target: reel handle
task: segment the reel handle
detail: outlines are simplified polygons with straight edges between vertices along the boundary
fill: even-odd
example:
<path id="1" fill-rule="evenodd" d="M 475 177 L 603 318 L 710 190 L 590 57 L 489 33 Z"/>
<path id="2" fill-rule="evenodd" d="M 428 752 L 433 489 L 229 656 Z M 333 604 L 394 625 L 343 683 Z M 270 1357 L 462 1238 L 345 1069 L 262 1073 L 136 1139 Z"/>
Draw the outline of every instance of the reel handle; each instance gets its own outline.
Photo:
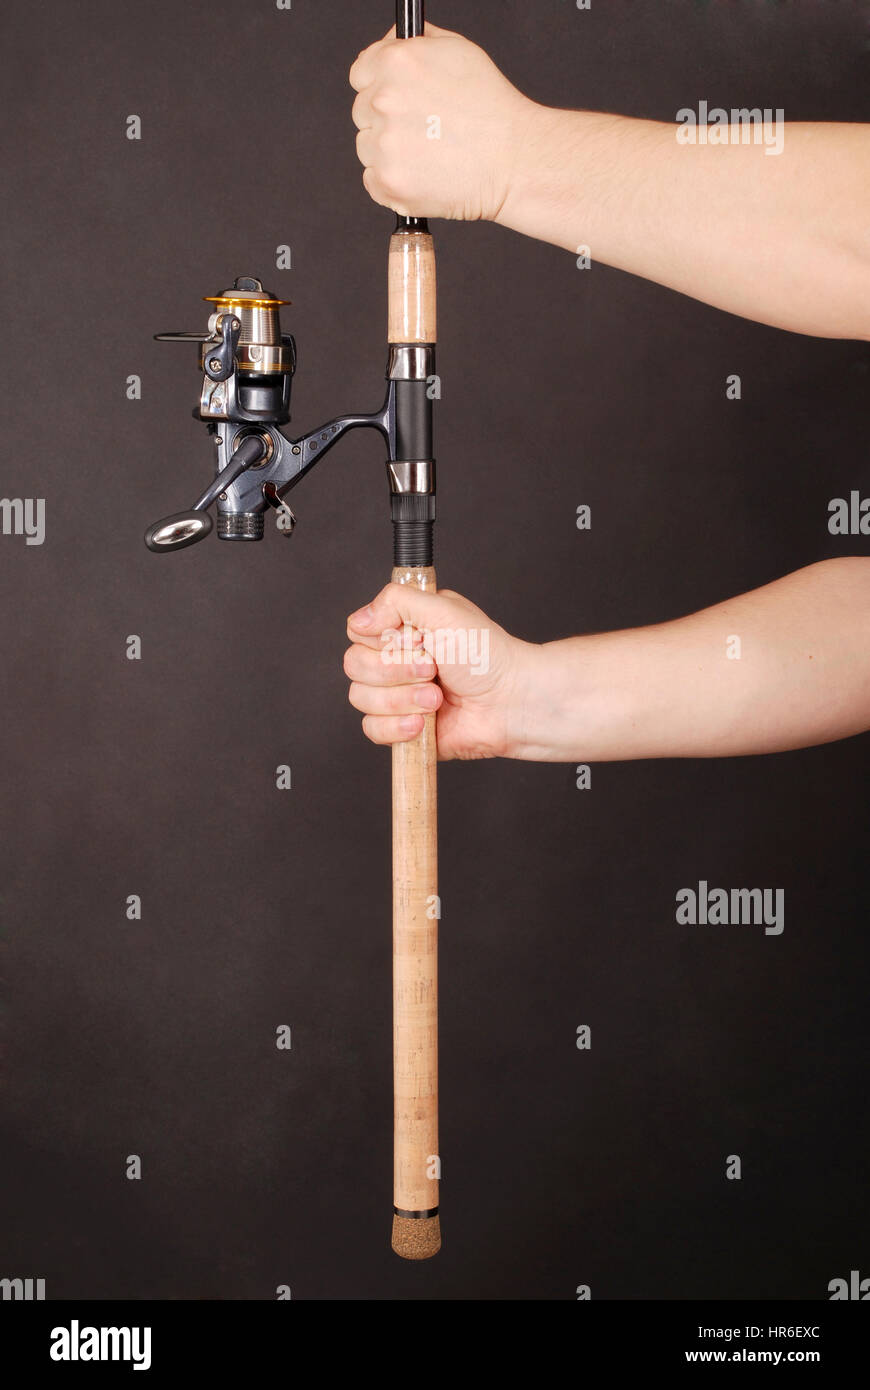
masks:
<path id="1" fill-rule="evenodd" d="M 152 524 L 145 533 L 145 544 L 153 553 L 165 553 L 187 547 L 204 539 L 213 530 L 213 522 L 206 510 L 242 473 L 265 457 L 268 445 L 261 435 L 247 436 L 235 451 L 226 467 L 218 474 L 210 486 L 189 511 L 172 514 Z"/>

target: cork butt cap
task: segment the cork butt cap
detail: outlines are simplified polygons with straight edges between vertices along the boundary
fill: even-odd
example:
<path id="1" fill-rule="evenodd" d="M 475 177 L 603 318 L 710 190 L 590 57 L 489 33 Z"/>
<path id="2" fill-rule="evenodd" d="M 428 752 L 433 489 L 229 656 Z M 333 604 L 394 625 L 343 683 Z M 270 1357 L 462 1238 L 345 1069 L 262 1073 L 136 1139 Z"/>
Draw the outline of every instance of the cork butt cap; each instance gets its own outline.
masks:
<path id="1" fill-rule="evenodd" d="M 438 1215 L 417 1219 L 393 1215 L 392 1248 L 395 1253 L 405 1259 L 412 1260 L 423 1260 L 433 1257 L 441 1248 L 440 1219 Z"/>

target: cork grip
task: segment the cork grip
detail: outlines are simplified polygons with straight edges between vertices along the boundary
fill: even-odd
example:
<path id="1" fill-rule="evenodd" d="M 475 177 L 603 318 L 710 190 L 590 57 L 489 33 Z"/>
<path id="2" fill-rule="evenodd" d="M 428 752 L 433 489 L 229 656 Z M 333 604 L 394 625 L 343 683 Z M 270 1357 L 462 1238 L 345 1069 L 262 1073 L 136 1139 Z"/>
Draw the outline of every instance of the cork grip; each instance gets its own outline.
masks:
<path id="1" fill-rule="evenodd" d="M 438 1154 L 437 949 L 438 920 L 437 877 L 437 800 L 435 715 L 427 715 L 422 733 L 411 742 L 394 745 L 392 752 L 393 885 L 394 1150 L 394 1217 L 392 1245 L 397 1254 L 409 1259 L 427 1259 L 440 1249 Z M 396 569 L 392 573 L 392 582 L 434 591 L 436 584 L 434 568 Z"/>
<path id="2" fill-rule="evenodd" d="M 427 232 L 394 232 L 390 241 L 388 264 L 388 341 L 392 344 L 436 343 L 437 335 L 436 308 L 436 277 L 434 245 L 432 236 Z"/>

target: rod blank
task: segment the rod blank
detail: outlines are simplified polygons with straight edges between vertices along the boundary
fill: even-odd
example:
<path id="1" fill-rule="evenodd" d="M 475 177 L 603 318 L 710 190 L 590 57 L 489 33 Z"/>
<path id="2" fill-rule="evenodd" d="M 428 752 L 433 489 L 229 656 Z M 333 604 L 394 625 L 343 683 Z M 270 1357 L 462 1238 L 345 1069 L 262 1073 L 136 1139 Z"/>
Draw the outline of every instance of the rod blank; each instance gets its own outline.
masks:
<path id="1" fill-rule="evenodd" d="M 424 32 L 424 5 L 423 0 L 397 0 L 397 37 L 402 39 L 422 36 Z"/>

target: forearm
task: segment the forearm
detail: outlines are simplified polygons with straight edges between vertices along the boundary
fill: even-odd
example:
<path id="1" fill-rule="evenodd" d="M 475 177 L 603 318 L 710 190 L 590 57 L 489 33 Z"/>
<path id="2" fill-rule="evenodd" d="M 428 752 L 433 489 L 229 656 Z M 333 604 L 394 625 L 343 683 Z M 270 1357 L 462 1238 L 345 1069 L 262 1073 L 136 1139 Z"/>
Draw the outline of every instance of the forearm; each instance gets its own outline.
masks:
<path id="1" fill-rule="evenodd" d="M 870 728 L 870 559 L 852 558 L 814 564 L 769 585 L 683 619 L 647 628 L 567 639 L 540 647 L 531 666 L 522 703 L 522 718 L 512 756 L 538 761 L 599 761 L 668 757 L 712 757 L 767 753 L 833 741 Z"/>
<path id="2" fill-rule="evenodd" d="M 788 123 L 781 153 L 768 156 L 762 144 L 678 145 L 676 125 L 594 113 L 563 111 L 532 105 L 517 146 L 509 190 L 495 220 L 518 231 L 574 251 L 587 244 L 593 260 L 629 271 L 731 312 L 795 331 L 829 337 L 870 338 L 870 126 Z"/>

